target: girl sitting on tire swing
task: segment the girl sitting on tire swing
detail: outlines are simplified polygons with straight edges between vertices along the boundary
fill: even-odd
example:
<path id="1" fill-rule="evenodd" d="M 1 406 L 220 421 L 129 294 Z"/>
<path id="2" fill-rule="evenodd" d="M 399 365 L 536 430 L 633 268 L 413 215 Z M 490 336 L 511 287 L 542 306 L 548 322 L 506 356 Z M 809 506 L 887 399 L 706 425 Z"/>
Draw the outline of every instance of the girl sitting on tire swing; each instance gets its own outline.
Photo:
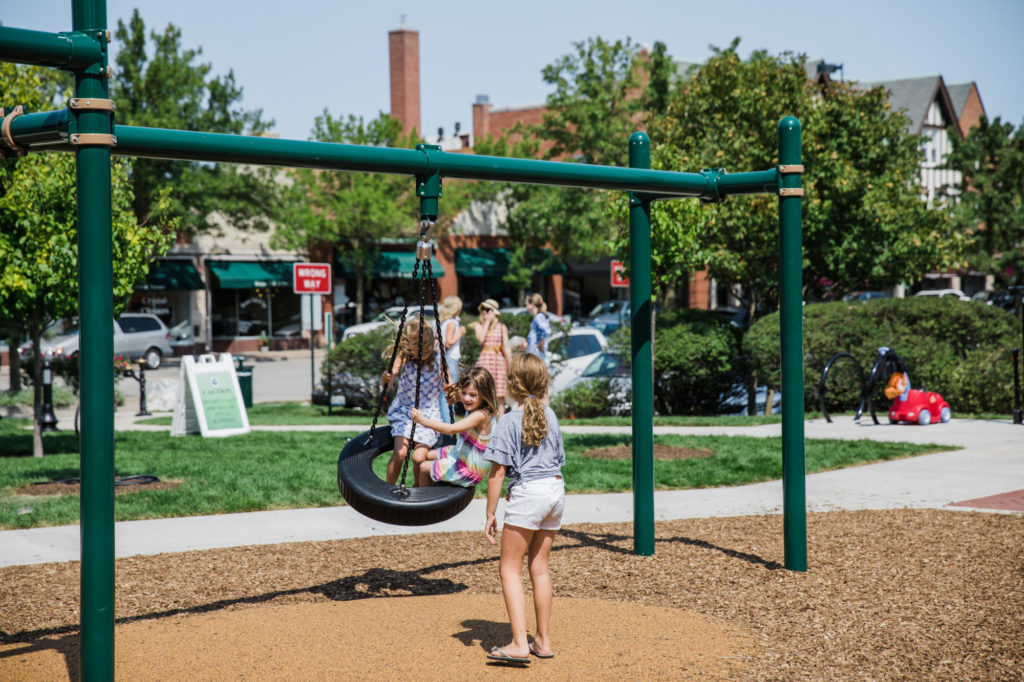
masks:
<path id="1" fill-rule="evenodd" d="M 449 402 L 461 401 L 466 411 L 465 417 L 454 423 L 447 423 L 426 417 L 423 412 L 415 408 L 411 412 L 412 421 L 419 425 L 446 435 L 459 434 L 455 445 L 429 451 L 424 462 L 419 465 L 421 478 L 472 488 L 485 477 L 490 469 L 490 462 L 483 458 L 494 429 L 497 404 L 494 379 L 487 369 L 475 365 L 454 385 L 449 385 L 448 396 Z"/>
<path id="2" fill-rule="evenodd" d="M 419 373 L 419 405 L 423 405 L 426 416 L 438 422 L 441 418 L 439 403 L 442 387 L 442 373 L 440 365 L 444 358 L 438 351 L 433 329 L 424 324 L 421 333 L 419 320 L 411 319 L 404 326 L 393 366 L 381 376 L 386 391 L 394 379 L 398 375 L 398 385 L 395 397 L 387 413 L 394 438 L 393 452 L 386 471 L 386 482 L 396 484 L 409 449 L 409 443 L 413 427 L 409 412 L 417 407 L 416 395 L 417 373 Z M 430 477 L 421 473 L 421 464 L 426 461 L 428 452 L 438 438 L 438 433 L 424 425 L 415 429 L 413 459 L 413 474 L 416 487 L 430 483 Z"/>

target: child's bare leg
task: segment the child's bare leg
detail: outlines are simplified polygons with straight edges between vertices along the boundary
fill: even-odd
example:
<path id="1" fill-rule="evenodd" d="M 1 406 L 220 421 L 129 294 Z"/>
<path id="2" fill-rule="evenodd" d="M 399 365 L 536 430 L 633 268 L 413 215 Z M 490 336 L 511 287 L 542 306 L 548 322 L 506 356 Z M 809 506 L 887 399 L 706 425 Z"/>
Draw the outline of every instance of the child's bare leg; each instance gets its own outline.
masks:
<path id="1" fill-rule="evenodd" d="M 521 571 L 524 557 L 531 545 L 531 540 L 535 531 L 505 524 L 502 531 L 501 550 L 499 562 L 500 579 L 506 608 L 509 616 L 513 639 L 511 643 L 501 647 L 509 656 L 529 657 L 529 645 L 527 637 L 525 595 L 521 577 Z"/>
<path id="2" fill-rule="evenodd" d="M 528 563 L 533 589 L 537 628 L 534 644 L 534 650 L 540 655 L 552 654 L 549 632 L 549 628 L 553 594 L 550 576 L 548 569 L 550 552 L 557 531 L 551 530 L 537 530 L 534 534 L 529 546 L 529 558 Z"/>
<path id="3" fill-rule="evenodd" d="M 423 466 L 427 461 L 427 456 L 429 452 L 429 446 L 421 443 L 415 443 L 413 453 L 414 478 L 416 486 L 430 485 L 429 469 L 424 476 Z"/>
<path id="4" fill-rule="evenodd" d="M 394 441 L 393 451 L 386 470 L 386 482 L 392 485 L 396 483 L 400 474 L 402 464 L 407 454 L 408 449 L 409 439 L 402 436 L 395 436 Z"/>

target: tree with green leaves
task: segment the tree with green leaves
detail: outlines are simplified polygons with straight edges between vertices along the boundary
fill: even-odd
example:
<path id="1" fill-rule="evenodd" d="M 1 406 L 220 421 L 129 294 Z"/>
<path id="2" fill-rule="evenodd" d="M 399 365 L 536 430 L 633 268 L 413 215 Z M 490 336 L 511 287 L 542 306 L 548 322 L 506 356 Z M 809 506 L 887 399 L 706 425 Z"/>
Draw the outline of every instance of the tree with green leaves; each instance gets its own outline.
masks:
<path id="1" fill-rule="evenodd" d="M 964 232 L 974 235 L 976 247 L 968 257 L 970 267 L 995 276 L 1003 286 L 1024 283 L 1024 122 L 1015 129 L 1011 123 L 1003 123 L 998 116 L 993 122 L 983 115 L 978 123 L 963 140 L 952 130 L 949 136 L 954 147 L 946 159 L 946 166 L 961 173 L 962 179 L 953 196 L 955 224 Z"/>
<path id="2" fill-rule="evenodd" d="M 557 59 L 542 70 L 543 81 L 555 89 L 548 96 L 542 122 L 534 126 L 518 126 L 502 139 L 478 141 L 475 146 L 477 153 L 553 159 L 582 163 L 625 166 L 628 159 L 627 142 L 629 134 L 636 129 L 645 99 L 646 63 L 637 46 L 629 40 L 610 42 L 598 37 L 575 43 L 572 52 Z M 591 262 L 613 254 L 614 230 L 606 217 L 602 193 L 595 190 L 516 184 L 509 184 L 500 195 L 509 208 L 505 225 L 510 237 L 510 269 L 505 281 L 522 289 L 528 286 L 532 273 L 552 264 L 535 258 L 547 246 L 555 254 L 546 260 Z M 516 146 L 508 143 L 513 135 L 523 135 L 525 139 Z"/>
<path id="3" fill-rule="evenodd" d="M 795 115 L 802 121 L 805 200 L 803 204 L 804 289 L 807 298 L 861 288 L 891 286 L 958 263 L 967 244 L 942 211 L 929 210 L 922 200 L 920 184 L 921 138 L 907 133 L 903 113 L 892 110 L 881 87 L 865 91 L 840 82 L 822 89 L 809 83 L 804 68 L 805 56 L 786 53 L 776 56 L 760 50 L 741 60 L 738 38 L 727 49 L 712 48 L 712 57 L 678 80 L 670 94 L 666 111 L 648 116 L 649 132 L 655 144 L 654 167 L 687 171 L 722 166 L 741 171 L 771 168 L 777 164 L 777 122 L 786 115 Z M 699 238 L 711 277 L 731 288 L 749 312 L 751 321 L 778 306 L 778 226 L 776 197 L 756 194 L 702 207 L 699 222 Z"/>
<path id="4" fill-rule="evenodd" d="M 354 272 L 357 285 L 356 298 L 356 319 L 362 322 L 367 282 L 371 276 L 373 265 L 380 251 L 381 240 L 403 236 L 415 236 L 418 223 L 418 210 L 413 183 L 406 177 L 386 174 L 356 173 L 296 169 L 291 177 L 295 180 L 283 193 L 275 214 L 281 218 L 271 240 L 276 247 L 300 250 L 337 250 L 337 260 Z M 412 147 L 416 141 L 410 136 L 403 136 L 401 124 L 384 113 L 369 122 L 357 116 L 335 117 L 326 111 L 315 120 L 311 139 L 322 142 L 391 147 Z"/>
<path id="5" fill-rule="evenodd" d="M 115 37 L 120 42 L 112 85 L 112 98 L 117 102 L 117 122 L 129 125 L 220 133 L 258 135 L 266 131 L 273 123 L 263 119 L 261 110 L 243 110 L 239 106 L 243 93 L 231 70 L 226 76 L 211 76 L 212 65 L 198 62 L 202 49 L 183 49 L 180 29 L 170 24 L 161 32 L 152 31 L 147 38 L 145 23 L 136 8 L 127 24 L 119 20 Z M 227 217 L 237 225 L 266 230 L 277 188 L 272 170 L 267 168 L 156 159 L 138 159 L 132 166 L 131 177 L 134 194 L 133 209 L 140 220 L 146 220 L 161 201 L 160 189 L 173 186 L 167 215 L 178 219 L 180 229 L 191 234 L 211 229 L 210 215 L 215 212 Z"/>
<path id="6" fill-rule="evenodd" d="M 47 327 L 56 320 L 73 318 L 78 314 L 77 205 L 75 158 L 70 154 L 32 154 L 22 158 L 8 158 L 0 163 L 0 304 L 5 324 L 17 331 L 17 336 L 27 335 L 37 350 Z M 138 280 L 145 276 L 149 264 L 173 244 L 173 230 L 166 229 L 166 219 L 140 225 L 131 211 L 132 196 L 129 179 L 130 164 L 127 160 L 115 159 L 112 166 L 113 305 L 117 312 L 126 305 Z M 30 111 L 52 106 L 52 91 L 37 68 L 0 64 L 3 101 L 24 101 Z M 34 454 L 43 455 L 39 418 L 41 401 L 41 382 L 33 381 L 36 420 Z M 41 355 L 34 352 L 32 377 L 41 377 Z M 159 198 L 152 214 L 158 216 L 167 200 Z"/>

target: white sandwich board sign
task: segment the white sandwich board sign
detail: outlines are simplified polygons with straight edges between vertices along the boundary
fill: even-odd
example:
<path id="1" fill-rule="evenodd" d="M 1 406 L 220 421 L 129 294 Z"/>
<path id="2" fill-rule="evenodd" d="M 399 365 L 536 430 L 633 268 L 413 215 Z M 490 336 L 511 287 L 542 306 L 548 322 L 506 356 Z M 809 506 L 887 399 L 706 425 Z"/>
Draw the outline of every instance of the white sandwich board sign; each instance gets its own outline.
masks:
<path id="1" fill-rule="evenodd" d="M 182 356 L 178 393 L 172 422 L 171 435 L 176 436 L 199 432 L 205 437 L 219 437 L 249 433 L 250 428 L 231 354 L 224 353 L 217 355 Z"/>

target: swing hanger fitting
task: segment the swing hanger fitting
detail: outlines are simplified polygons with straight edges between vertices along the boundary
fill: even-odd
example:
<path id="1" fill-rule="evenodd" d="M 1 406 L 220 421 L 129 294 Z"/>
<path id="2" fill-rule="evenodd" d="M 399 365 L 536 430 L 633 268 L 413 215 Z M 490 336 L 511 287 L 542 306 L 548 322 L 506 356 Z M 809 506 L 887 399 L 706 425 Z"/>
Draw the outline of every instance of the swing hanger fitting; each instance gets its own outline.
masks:
<path id="1" fill-rule="evenodd" d="M 2 143 L 8 147 L 14 155 L 20 157 L 26 155 L 26 149 L 16 144 L 11 133 L 11 124 L 15 118 L 25 113 L 23 105 L 18 105 L 5 115 L 4 109 L 0 108 L 0 117 L 2 117 L 2 125 L 0 125 L 0 137 L 2 137 Z M 8 153 L 0 147 L 0 158 L 4 158 Z"/>

